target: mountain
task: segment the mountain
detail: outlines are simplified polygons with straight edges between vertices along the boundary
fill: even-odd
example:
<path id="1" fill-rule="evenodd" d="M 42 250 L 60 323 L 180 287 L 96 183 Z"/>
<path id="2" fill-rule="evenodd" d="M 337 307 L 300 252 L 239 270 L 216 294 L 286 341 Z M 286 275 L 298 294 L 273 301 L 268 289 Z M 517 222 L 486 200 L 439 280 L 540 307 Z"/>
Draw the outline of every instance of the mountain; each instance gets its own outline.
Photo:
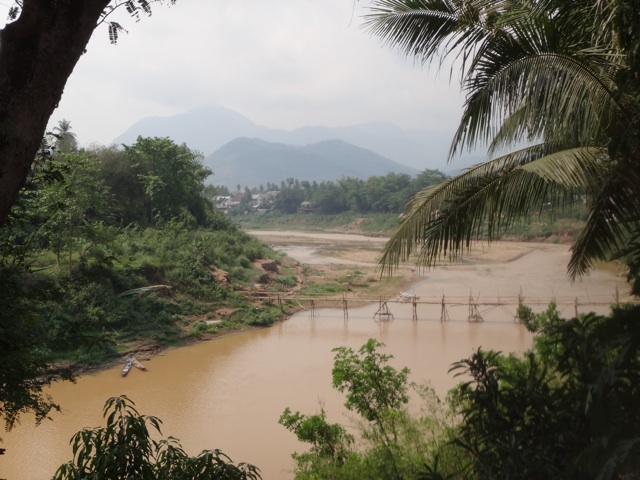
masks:
<path id="1" fill-rule="evenodd" d="M 165 117 L 150 117 L 138 121 L 114 140 L 116 144 L 133 144 L 138 136 L 150 136 L 169 137 L 178 143 L 185 143 L 192 149 L 197 150 L 206 155 L 210 155 L 229 142 L 239 137 L 256 138 L 269 142 L 301 146 L 337 139 L 374 152 L 395 162 L 409 166 L 419 170 L 427 169 L 439 169 L 445 172 L 466 167 L 475 162 L 463 159 L 448 165 L 446 161 L 451 135 L 425 130 L 406 130 L 387 122 L 375 122 L 339 127 L 315 126 L 306 126 L 290 131 L 274 129 L 258 125 L 235 111 L 221 107 L 199 107 L 182 114 Z"/>
<path id="2" fill-rule="evenodd" d="M 151 117 L 145 118 L 135 123 L 112 142 L 116 144 L 134 144 L 138 136 L 149 137 L 169 137 L 177 143 L 184 143 L 190 148 L 206 155 L 210 154 L 226 143 L 241 136 L 256 137 L 261 137 L 266 129 L 257 125 L 237 112 L 221 107 L 199 107 L 184 113 L 166 117 Z"/>
<path id="3" fill-rule="evenodd" d="M 388 173 L 405 173 L 413 176 L 420 171 L 392 161 L 374 152 L 352 145 L 340 140 L 328 140 L 304 146 L 289 145 L 244 137 L 233 140 L 205 158 L 204 164 L 214 171 L 214 175 L 207 180 L 212 184 L 228 186 L 231 190 L 237 185 L 252 187 L 274 183 L 278 185 L 287 178 L 319 182 L 339 179 L 347 176 L 365 179 L 371 176 L 382 176 Z"/>

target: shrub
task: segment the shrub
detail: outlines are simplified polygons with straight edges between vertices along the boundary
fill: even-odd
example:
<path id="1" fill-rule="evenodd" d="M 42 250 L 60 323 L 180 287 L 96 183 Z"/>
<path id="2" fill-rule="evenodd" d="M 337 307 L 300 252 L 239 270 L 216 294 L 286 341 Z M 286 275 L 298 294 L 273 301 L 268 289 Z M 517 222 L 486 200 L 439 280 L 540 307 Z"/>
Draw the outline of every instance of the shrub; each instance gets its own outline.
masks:
<path id="1" fill-rule="evenodd" d="M 293 275 L 277 275 L 273 278 L 275 282 L 282 285 L 286 287 L 295 287 L 297 284 L 297 277 Z"/>

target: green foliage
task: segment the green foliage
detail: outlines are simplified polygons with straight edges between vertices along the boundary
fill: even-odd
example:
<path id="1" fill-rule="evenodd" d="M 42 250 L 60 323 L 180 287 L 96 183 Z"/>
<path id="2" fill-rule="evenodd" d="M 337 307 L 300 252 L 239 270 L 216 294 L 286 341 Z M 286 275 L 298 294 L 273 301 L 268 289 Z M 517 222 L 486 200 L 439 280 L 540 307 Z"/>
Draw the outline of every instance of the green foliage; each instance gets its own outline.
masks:
<path id="1" fill-rule="evenodd" d="M 141 226 L 154 226 L 157 221 L 178 218 L 185 223 L 192 222 L 203 225 L 224 221 L 219 214 L 213 212 L 212 203 L 204 198 L 204 180 L 212 173 L 202 163 L 202 157 L 184 145 L 178 145 L 167 138 L 138 138 L 136 143 L 121 150 L 111 147 L 94 149 L 91 153 L 98 167 L 99 178 L 107 187 L 112 197 L 112 218 L 121 225 L 127 225 L 133 222 Z"/>
<path id="2" fill-rule="evenodd" d="M 137 142 L 131 146 L 125 146 L 125 152 L 140 183 L 139 189 L 142 193 L 147 225 L 154 225 L 156 217 L 166 220 L 183 216 L 185 211 L 194 217 L 200 224 L 204 224 L 206 219 L 206 212 L 204 198 L 202 194 L 204 187 L 204 181 L 212 172 L 202 165 L 202 156 L 191 151 L 186 145 L 178 145 L 167 138 L 148 138 L 138 137 Z"/>
<path id="3" fill-rule="evenodd" d="M 245 229 L 284 229 L 314 231 L 325 231 L 329 229 L 340 227 L 347 227 L 355 225 L 358 230 L 379 235 L 386 232 L 391 232 L 398 224 L 398 215 L 389 213 L 366 213 L 346 212 L 330 215 L 300 213 L 296 214 L 283 214 L 276 211 L 262 212 L 240 217 L 234 217 L 234 221 Z"/>
<path id="4" fill-rule="evenodd" d="M 348 287 L 344 285 L 333 283 L 326 283 L 320 284 L 314 283 L 310 283 L 307 287 L 301 290 L 302 293 L 309 295 L 331 295 L 348 291 Z"/>
<path id="5" fill-rule="evenodd" d="M 327 478 L 346 480 L 356 480 L 364 478 L 417 478 L 424 470 L 425 463 L 431 464 L 432 458 L 445 458 L 442 462 L 450 469 L 457 464 L 456 452 L 451 450 L 438 453 L 442 440 L 447 438 L 447 419 L 432 389 L 424 387 L 417 390 L 424 406 L 418 417 L 408 412 L 406 406 L 408 369 L 396 370 L 387 363 L 392 357 L 377 351 L 383 344 L 371 339 L 358 352 L 342 347 L 335 349 L 336 354 L 333 373 L 334 386 L 347 395 L 347 408 L 360 415 L 356 420 L 360 437 L 357 443 L 341 425 L 327 423 L 324 410 L 315 415 L 308 416 L 286 409 L 280 419 L 280 423 L 295 434 L 299 440 L 312 444 L 311 451 L 292 454 L 296 462 L 295 479 L 300 480 Z"/>
<path id="6" fill-rule="evenodd" d="M 280 191 L 274 203 L 274 208 L 283 213 L 291 214 L 296 212 L 301 202 L 304 201 L 304 193 L 301 189 L 285 188 Z"/>
<path id="7" fill-rule="evenodd" d="M 296 276 L 294 275 L 277 275 L 273 278 L 274 282 L 275 282 L 285 287 L 290 287 L 288 288 L 294 287 L 296 286 L 298 282 Z"/>
<path id="8" fill-rule="evenodd" d="M 371 339 L 358 352 L 342 347 L 335 349 L 334 385 L 347 393 L 347 408 L 361 415 L 359 449 L 348 448 L 339 463 L 327 455 L 320 455 L 322 442 L 304 455 L 296 454 L 296 479 L 416 478 L 433 480 L 458 478 L 481 479 L 531 478 L 540 479 L 599 479 L 636 478 L 640 469 L 640 411 L 637 407 L 640 394 L 640 349 L 639 306 L 616 306 L 608 317 L 591 313 L 571 320 L 562 320 L 553 304 L 544 312 L 536 314 L 522 308 L 523 318 L 535 335 L 533 348 L 522 357 L 479 349 L 470 357 L 455 363 L 451 369 L 463 381 L 449 392 L 447 401 L 453 416 L 437 406 L 437 397 L 431 396 L 430 408 L 416 418 L 405 409 L 406 370 L 398 372 L 385 365 L 390 357 L 375 351 L 381 344 Z M 324 411 L 317 419 L 286 409 L 280 422 L 313 444 L 315 428 L 324 432 Z M 308 428 L 296 430 L 311 418 Z"/>
<path id="9" fill-rule="evenodd" d="M 259 308 L 255 307 L 248 309 L 246 309 L 234 315 L 234 318 L 238 318 L 240 322 L 249 325 L 262 327 L 269 326 L 276 322 L 280 318 L 282 317 L 282 311 L 277 307 L 271 306 Z"/>
<path id="10" fill-rule="evenodd" d="M 447 177 L 437 170 L 425 170 L 412 179 L 409 175 L 390 173 L 384 176 L 373 176 L 365 180 L 348 177 L 335 182 L 331 181 L 312 182 L 289 179 L 283 181 L 273 204 L 273 210 L 279 213 L 290 214 L 296 213 L 303 201 L 310 201 L 313 214 L 326 215 L 335 215 L 350 211 L 361 213 L 398 213 L 414 194 L 423 188 L 443 181 Z M 249 205 L 242 204 L 229 212 L 235 215 L 244 216 L 252 210 Z M 247 219 L 238 219 L 244 223 Z"/>
<path id="11" fill-rule="evenodd" d="M 393 357 L 376 351 L 385 345 L 373 339 L 369 339 L 356 353 L 351 348 L 339 347 L 333 350 L 336 354 L 332 371 L 333 387 L 346 395 L 345 408 L 358 413 L 373 426 L 372 433 L 379 438 L 381 454 L 388 460 L 382 464 L 387 470 L 385 476 L 399 476 L 400 468 L 398 464 L 397 451 L 398 430 L 396 421 L 397 413 L 409 400 L 407 393 L 407 379 L 410 370 L 406 367 L 398 371 L 386 363 Z"/>
<path id="12" fill-rule="evenodd" d="M 569 320 L 560 320 L 552 305 L 547 312 L 539 316 L 535 327 L 538 333 L 533 350 L 522 359 L 479 350 L 470 358 L 454 364 L 452 369 L 470 380 L 463 382 L 452 393 L 452 402 L 463 419 L 456 434 L 455 444 L 465 452 L 470 460 L 468 473 L 474 478 L 588 478 L 609 479 L 637 475 L 640 450 L 640 413 L 636 406 L 639 399 L 638 383 L 640 379 L 640 330 L 637 322 L 640 311 L 638 307 L 616 307 L 608 318 L 592 314 Z"/>
<path id="13" fill-rule="evenodd" d="M 398 371 L 386 363 L 393 357 L 376 351 L 385 345 L 370 338 L 356 353 L 351 348 L 341 347 L 332 350 L 336 353 L 332 373 L 334 387 L 342 393 L 346 393 L 346 399 L 345 406 L 350 410 L 355 411 L 369 421 L 381 422 L 381 416 L 384 412 L 399 408 L 408 402 L 407 387 L 408 367 Z"/>
<path id="14" fill-rule="evenodd" d="M 53 132 L 48 135 L 54 138 L 53 139 L 52 143 L 56 151 L 65 153 L 77 150 L 78 144 L 76 134 L 71 131 L 71 122 L 65 119 L 58 121 L 58 125 L 53 128 Z"/>
<path id="15" fill-rule="evenodd" d="M 636 296 L 640 296 L 640 230 L 633 232 L 628 247 L 619 252 L 614 258 L 622 259 L 628 267 L 627 279 L 631 286 L 631 293 Z"/>
<path id="16" fill-rule="evenodd" d="M 334 214 L 342 212 L 346 210 L 345 194 L 342 188 L 332 182 L 322 182 L 312 191 L 311 198 L 314 207 L 320 214 Z"/>
<path id="17" fill-rule="evenodd" d="M 295 434 L 300 441 L 312 444 L 311 451 L 315 454 L 322 457 L 329 457 L 335 462 L 339 464 L 343 463 L 347 452 L 354 439 L 340 424 L 331 424 L 326 421 L 326 413 L 322 408 L 320 413 L 310 416 L 304 415 L 299 412 L 292 413 L 290 409 L 286 408 L 280 418 L 279 423 Z"/>
<path id="18" fill-rule="evenodd" d="M 134 407 L 134 403 L 125 396 L 108 398 L 104 408 L 105 427 L 86 428 L 79 432 L 72 438 L 73 460 L 61 466 L 54 476 L 54 480 L 77 480 L 90 478 L 97 480 L 128 479 L 153 479 L 182 480 L 195 479 L 237 480 L 246 479 L 254 480 L 262 478 L 257 468 L 245 463 L 233 464 L 230 459 L 219 450 L 205 450 L 195 457 L 188 457 L 177 439 L 171 437 L 156 441 L 152 436 L 154 431 L 161 435 L 160 420 L 151 416 L 140 415 Z"/>
<path id="19" fill-rule="evenodd" d="M 3 367 L 0 372 L 0 414 L 7 430 L 11 429 L 22 413 L 33 411 L 37 424 L 47 417 L 52 409 L 59 410 L 58 406 L 49 395 L 44 393 L 44 388 L 53 381 L 49 366 L 51 359 L 51 339 L 47 331 L 47 325 L 41 314 L 38 295 L 13 278 L 0 278 L 0 352 L 0 362 Z M 64 379 L 72 379 L 69 371 L 62 371 Z"/>
<path id="20" fill-rule="evenodd" d="M 211 270 L 217 268 L 230 272 L 233 281 L 249 281 L 252 261 L 270 254 L 269 250 L 256 239 L 241 232 L 223 216 L 209 211 L 201 191 L 207 172 L 200 163 L 199 156 L 167 139 L 139 139 L 135 145 L 123 151 L 111 148 L 39 156 L 18 201 L 0 230 L 0 360 L 7 367 L 3 370 L 0 393 L 0 415 L 10 429 L 23 413 L 33 411 L 39 422 L 56 406 L 42 389 L 59 373 L 70 379 L 70 372 L 50 369 L 51 362 L 63 361 L 73 366 L 97 365 L 118 357 L 123 346 L 145 338 L 161 345 L 177 344 L 185 336 L 180 323 L 183 316 L 204 314 L 214 306 L 246 307 L 246 301 L 227 284 L 214 282 Z M 270 310 L 246 316 L 247 323 L 265 326 L 272 323 L 277 315 Z M 155 285 L 166 285 L 159 293 L 119 296 L 129 290 Z M 163 182 L 163 191 L 155 191 L 150 183 L 144 184 L 144 175 L 156 177 Z M 246 323 L 239 317 L 230 328 L 239 328 Z M 154 211 L 151 217 L 147 208 L 152 202 Z"/>

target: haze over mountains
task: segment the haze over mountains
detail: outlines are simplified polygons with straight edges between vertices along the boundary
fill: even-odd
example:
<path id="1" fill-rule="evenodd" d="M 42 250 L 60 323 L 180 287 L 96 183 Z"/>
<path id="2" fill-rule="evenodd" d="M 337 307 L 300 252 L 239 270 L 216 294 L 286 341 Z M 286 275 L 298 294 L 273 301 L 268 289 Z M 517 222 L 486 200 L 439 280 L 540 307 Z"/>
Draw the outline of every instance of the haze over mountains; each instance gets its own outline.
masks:
<path id="1" fill-rule="evenodd" d="M 237 185 L 255 187 L 269 183 L 278 184 L 288 178 L 311 181 L 334 181 L 344 177 L 367 178 L 371 176 L 383 176 L 389 173 L 404 173 L 413 176 L 420 171 L 392 161 L 369 150 L 358 147 L 339 140 L 328 140 L 304 146 L 288 145 L 243 137 L 231 141 L 206 158 L 204 163 L 214 170 L 212 183 L 232 187 Z"/>
<path id="2" fill-rule="evenodd" d="M 450 164 L 446 162 L 450 136 L 426 130 L 405 130 L 387 122 L 376 122 L 338 127 L 306 126 L 290 131 L 270 128 L 258 125 L 235 111 L 221 107 L 199 107 L 182 114 L 166 117 L 150 117 L 138 121 L 113 141 L 117 144 L 133 144 L 139 136 L 168 137 L 178 143 L 186 143 L 189 148 L 200 151 L 206 156 L 204 163 L 215 172 L 208 182 L 230 186 L 240 185 L 257 186 L 266 182 L 278 183 L 282 180 L 293 177 L 302 180 L 334 180 L 346 176 L 365 178 L 375 175 L 384 175 L 389 172 L 414 174 L 425 169 L 439 169 L 447 174 L 478 162 L 478 158 Z"/>

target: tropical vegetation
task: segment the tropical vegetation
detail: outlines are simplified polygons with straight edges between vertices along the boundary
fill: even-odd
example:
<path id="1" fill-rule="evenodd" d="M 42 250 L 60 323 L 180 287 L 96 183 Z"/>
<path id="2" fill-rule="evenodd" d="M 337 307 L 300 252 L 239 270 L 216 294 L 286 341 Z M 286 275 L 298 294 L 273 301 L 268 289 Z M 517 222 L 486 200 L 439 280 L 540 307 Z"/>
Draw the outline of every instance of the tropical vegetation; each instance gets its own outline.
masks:
<path id="1" fill-rule="evenodd" d="M 97 147 L 88 151 L 44 148 L 31 169 L 30 178 L 0 232 L 0 360 L 4 367 L 0 373 L 0 416 L 10 429 L 24 412 L 34 412 L 38 422 L 58 406 L 42 390 L 56 378 L 70 379 L 74 371 L 118 360 L 134 348 L 155 349 L 208 335 L 253 325 L 268 326 L 284 314 L 280 307 L 249 303 L 239 290 L 254 288 L 254 280 L 264 273 L 253 264 L 257 259 L 268 259 L 281 265 L 281 276 L 293 274 L 284 267 L 282 257 L 238 229 L 203 196 L 204 180 L 211 172 L 202 165 L 200 156 L 166 138 L 139 138 L 135 144 L 120 149 Z M 44 143 L 46 147 L 70 136 L 58 134 Z M 146 293 L 151 286 L 156 294 Z"/>
<path id="2" fill-rule="evenodd" d="M 173 437 L 159 440 L 153 437 L 161 434 L 161 420 L 152 416 L 142 415 L 136 410 L 134 402 L 124 396 L 110 398 L 106 401 L 103 414 L 106 421 L 106 427 L 86 428 L 76 434 L 72 439 L 73 460 L 62 465 L 54 475 L 53 480 L 80 480 L 90 478 L 96 480 L 129 479 L 143 480 L 147 479 L 186 480 L 198 479 L 207 480 L 257 480 L 261 478 L 258 468 L 246 463 L 235 464 L 225 454 L 218 450 L 205 450 L 195 457 L 188 456 L 177 439 Z"/>
<path id="3" fill-rule="evenodd" d="M 463 149 L 486 145 L 491 159 L 415 196 L 404 210 L 402 222 L 385 248 L 381 263 L 387 273 L 419 247 L 419 263 L 430 266 L 443 254 L 459 256 L 479 234 L 493 239 L 520 219 L 541 214 L 545 206 L 552 215 L 584 202 L 589 210 L 585 224 L 572 245 L 568 271 L 573 278 L 587 272 L 596 261 L 629 254 L 636 260 L 630 262 L 632 278 L 637 276 L 638 238 L 640 215 L 639 135 L 640 129 L 640 34 L 638 24 L 638 4 L 635 0 L 566 2 L 555 0 L 532 2 L 525 0 L 374 0 L 366 22 L 370 32 L 422 62 L 450 62 L 461 69 L 460 76 L 466 99 L 460 125 L 452 140 L 451 159 Z"/>
<path id="4" fill-rule="evenodd" d="M 364 180 L 352 177 L 345 177 L 335 182 L 331 181 L 318 182 L 288 178 L 278 185 L 267 183 L 266 188 L 262 185 L 257 188 L 250 189 L 246 187 L 241 191 L 238 184 L 238 191 L 242 196 L 240 202 L 228 211 L 234 216 L 246 215 L 256 210 L 252 202 L 252 196 L 257 195 L 265 199 L 259 210 L 285 214 L 292 214 L 300 211 L 302 202 L 310 203 L 304 213 L 314 213 L 328 215 L 334 215 L 346 212 L 355 212 L 365 214 L 398 214 L 413 195 L 425 187 L 442 182 L 446 177 L 443 173 L 437 170 L 426 169 L 413 177 L 406 174 L 389 173 L 384 176 L 372 176 Z M 215 191 L 220 192 L 225 191 L 224 187 L 209 187 Z M 225 194 L 230 194 L 227 188 Z"/>
<path id="5" fill-rule="evenodd" d="M 554 304 L 544 312 L 535 315 L 525 306 L 520 312 L 526 325 L 535 335 L 532 348 L 522 356 L 479 349 L 468 358 L 455 363 L 450 370 L 462 381 L 441 401 L 430 388 L 408 383 L 409 369 L 398 370 L 387 364 L 391 357 L 380 352 L 383 344 L 371 339 L 357 352 L 343 347 L 336 349 L 332 385 L 346 395 L 345 407 L 357 416 L 354 428 L 328 422 L 325 410 L 311 416 L 286 409 L 279 422 L 311 447 L 307 452 L 294 454 L 296 479 L 420 478 L 425 480 L 518 478 L 553 479 L 631 479 L 640 476 L 640 412 L 637 407 L 640 396 L 640 334 L 635 326 L 640 307 L 616 306 L 608 317 L 590 314 L 568 320 L 560 318 Z M 410 397 L 419 405 L 410 405 L 408 392 L 411 388 L 418 394 Z"/>

